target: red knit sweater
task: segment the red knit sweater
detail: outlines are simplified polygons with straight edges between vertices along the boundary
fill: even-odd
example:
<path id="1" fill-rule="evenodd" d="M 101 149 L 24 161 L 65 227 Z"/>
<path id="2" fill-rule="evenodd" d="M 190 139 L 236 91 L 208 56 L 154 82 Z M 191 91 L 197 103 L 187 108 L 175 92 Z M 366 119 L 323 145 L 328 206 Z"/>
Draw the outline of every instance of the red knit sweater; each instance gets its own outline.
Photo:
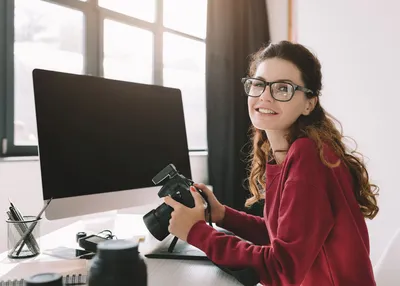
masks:
<path id="1" fill-rule="evenodd" d="M 319 286 L 331 285 L 340 286 L 376 286 L 369 254 L 369 240 L 367 227 L 354 195 L 352 178 L 344 163 L 335 168 L 326 167 L 320 159 L 315 143 L 311 139 L 303 138 L 295 141 L 290 148 L 283 164 L 267 166 L 267 184 L 265 198 L 264 218 L 254 216 L 226 207 L 225 217 L 221 226 L 231 231 L 247 241 L 217 231 L 202 221 L 195 223 L 188 235 L 188 243 L 204 251 L 214 263 L 231 268 L 253 267 L 257 272 L 263 285 L 282 286 L 286 285 Z M 328 162 L 335 163 L 338 157 L 325 145 L 324 155 Z"/>

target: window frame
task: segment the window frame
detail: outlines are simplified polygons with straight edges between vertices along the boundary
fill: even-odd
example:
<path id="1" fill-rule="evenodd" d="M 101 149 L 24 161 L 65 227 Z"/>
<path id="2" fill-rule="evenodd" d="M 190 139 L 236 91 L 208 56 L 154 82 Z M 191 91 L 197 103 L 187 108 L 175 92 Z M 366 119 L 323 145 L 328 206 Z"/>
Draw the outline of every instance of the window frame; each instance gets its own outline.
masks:
<path id="1" fill-rule="evenodd" d="M 152 23 L 130 16 L 98 6 L 98 0 L 86 0 L 86 2 L 75 0 L 39 0 L 46 2 L 73 9 L 80 11 L 84 14 L 84 42 L 85 46 L 84 53 L 84 74 L 103 77 L 103 52 L 104 20 L 107 19 L 150 31 L 154 34 L 153 64 L 153 84 L 163 86 L 163 33 L 167 32 L 193 40 L 205 43 L 206 39 L 201 38 L 174 30 L 163 26 L 163 0 L 156 0 L 155 21 Z M 5 63 L 0 65 L 0 157 L 34 156 L 38 156 L 38 145 L 20 146 L 14 144 L 14 0 L 8 0 L 6 1 L 0 1 L 0 63 Z M 198 150 L 190 149 L 189 152 L 203 152 L 208 150 Z"/>

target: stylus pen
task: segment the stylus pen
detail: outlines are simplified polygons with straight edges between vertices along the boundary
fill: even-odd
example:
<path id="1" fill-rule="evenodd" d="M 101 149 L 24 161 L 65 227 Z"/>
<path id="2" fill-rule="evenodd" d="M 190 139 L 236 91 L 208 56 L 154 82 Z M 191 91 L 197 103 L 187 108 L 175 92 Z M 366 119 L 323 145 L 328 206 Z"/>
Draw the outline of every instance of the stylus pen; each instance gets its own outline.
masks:
<path id="1" fill-rule="evenodd" d="M 11 252 L 12 253 L 14 252 L 20 243 L 21 243 L 21 245 L 17 252 L 17 256 L 20 253 L 25 243 L 25 241 L 30 234 L 31 234 L 33 230 L 36 226 L 37 225 L 37 221 L 41 218 L 41 216 L 46 209 L 49 205 L 53 198 L 51 198 L 44 206 L 37 216 L 36 217 L 36 221 L 30 225 L 26 232 L 24 234 L 17 243 L 16 243 Z"/>

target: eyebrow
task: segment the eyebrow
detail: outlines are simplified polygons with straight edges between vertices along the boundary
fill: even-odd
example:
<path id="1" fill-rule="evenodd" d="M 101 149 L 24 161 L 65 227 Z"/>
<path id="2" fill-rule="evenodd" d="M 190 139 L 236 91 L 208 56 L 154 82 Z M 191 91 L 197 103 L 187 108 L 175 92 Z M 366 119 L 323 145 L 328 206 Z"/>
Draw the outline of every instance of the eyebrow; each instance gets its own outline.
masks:
<path id="1" fill-rule="evenodd" d="M 292 80 L 288 79 L 278 79 L 273 81 L 274 82 L 287 82 L 294 83 Z M 256 79 L 260 79 L 265 81 L 268 82 L 266 79 L 261 76 L 255 76 Z"/>

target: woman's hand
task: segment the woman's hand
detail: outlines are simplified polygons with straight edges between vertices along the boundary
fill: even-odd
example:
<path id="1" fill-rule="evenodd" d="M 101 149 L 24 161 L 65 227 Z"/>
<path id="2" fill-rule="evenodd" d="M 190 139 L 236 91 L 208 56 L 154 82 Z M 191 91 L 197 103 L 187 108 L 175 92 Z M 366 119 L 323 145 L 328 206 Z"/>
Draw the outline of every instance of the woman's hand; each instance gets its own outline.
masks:
<path id="1" fill-rule="evenodd" d="M 175 236 L 184 241 L 187 241 L 187 237 L 190 230 L 197 221 L 205 220 L 205 205 L 203 199 L 199 193 L 194 189 L 196 188 L 191 187 L 191 193 L 194 199 L 195 205 L 193 208 L 190 208 L 173 199 L 172 197 L 168 196 L 164 198 L 164 202 L 175 210 L 171 214 L 171 218 L 169 224 L 168 231 Z"/>
<path id="2" fill-rule="evenodd" d="M 225 214 L 225 206 L 220 203 L 215 196 L 212 191 L 203 184 L 194 184 L 195 187 L 203 191 L 207 198 L 208 202 L 211 206 L 211 214 L 212 222 L 219 224 L 223 221 Z"/>

